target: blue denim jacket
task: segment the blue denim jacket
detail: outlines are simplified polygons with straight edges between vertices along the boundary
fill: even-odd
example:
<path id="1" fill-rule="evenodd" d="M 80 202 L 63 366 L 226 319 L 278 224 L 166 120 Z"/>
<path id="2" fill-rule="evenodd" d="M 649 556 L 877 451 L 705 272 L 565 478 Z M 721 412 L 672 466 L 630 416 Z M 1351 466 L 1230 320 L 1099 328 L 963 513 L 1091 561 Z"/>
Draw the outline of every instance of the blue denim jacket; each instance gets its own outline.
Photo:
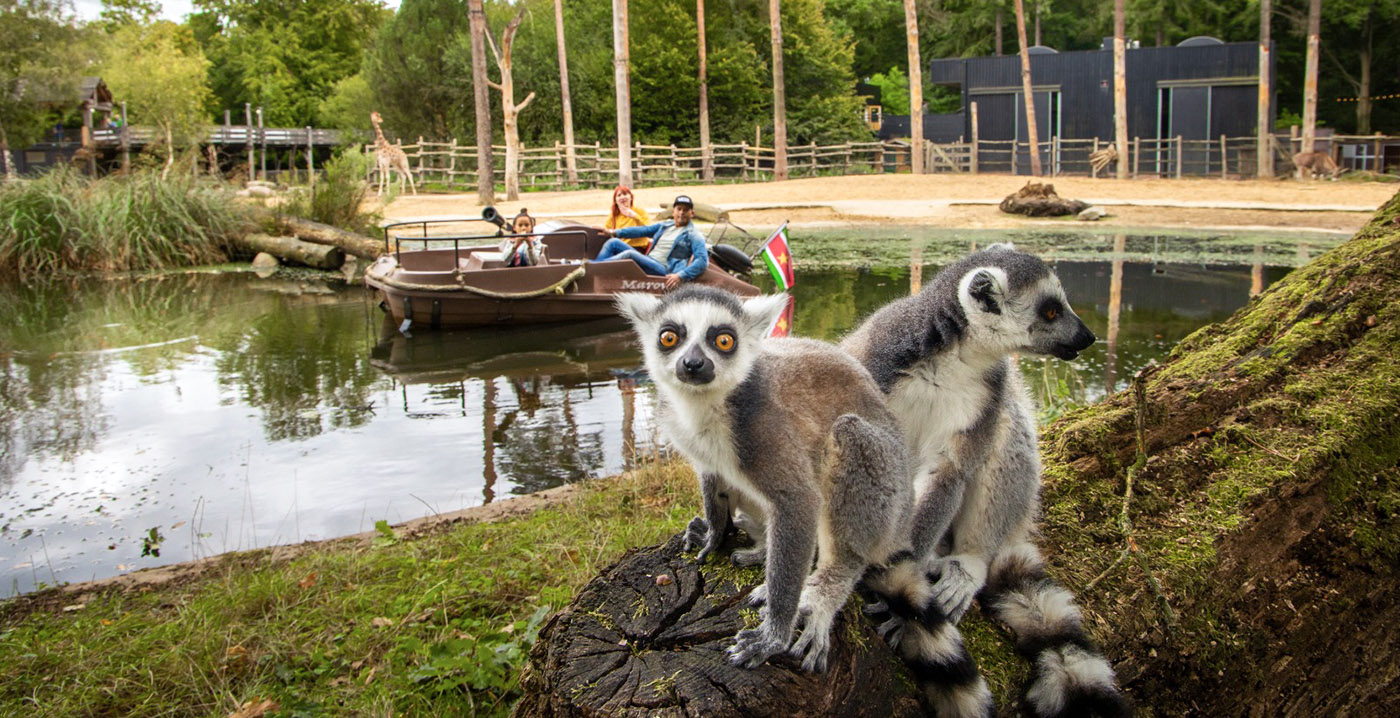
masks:
<path id="1" fill-rule="evenodd" d="M 664 263 L 668 274 L 678 274 L 683 281 L 691 281 L 704 274 L 708 265 L 708 253 L 703 235 L 697 230 L 693 222 L 682 229 Z M 674 220 L 666 220 L 655 224 L 617 229 L 614 235 L 622 239 L 644 237 L 650 237 L 654 243 L 663 232 L 674 225 Z"/>

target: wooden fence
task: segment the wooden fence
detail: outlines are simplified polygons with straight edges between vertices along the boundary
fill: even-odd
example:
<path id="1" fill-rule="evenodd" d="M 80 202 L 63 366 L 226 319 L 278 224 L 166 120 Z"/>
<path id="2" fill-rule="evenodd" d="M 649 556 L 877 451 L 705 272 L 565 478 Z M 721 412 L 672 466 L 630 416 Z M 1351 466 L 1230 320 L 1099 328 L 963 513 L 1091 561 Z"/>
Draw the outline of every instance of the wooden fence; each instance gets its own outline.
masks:
<path id="1" fill-rule="evenodd" d="M 1256 137 L 1221 137 L 1209 140 L 1174 138 L 1132 138 L 1126 160 L 1132 177 L 1254 177 L 1257 170 Z M 789 146 L 787 155 L 789 178 L 903 172 L 910 171 L 910 143 L 901 141 Z M 618 183 L 618 150 L 598 143 L 575 145 L 576 181 L 569 181 L 563 144 L 523 149 L 520 153 L 520 185 L 522 189 L 565 189 L 575 187 L 610 187 Z M 1030 174 L 1030 148 L 1027 142 L 980 140 L 976 142 L 924 143 L 924 164 L 928 173 L 979 173 Z M 475 145 L 420 140 L 402 146 L 419 182 L 450 190 L 469 191 L 477 186 Z M 638 144 L 632 148 L 633 180 L 637 186 L 704 182 L 704 159 L 701 148 Z M 764 181 L 773 179 L 774 148 L 744 144 L 712 146 L 710 164 L 714 181 Z M 1054 139 L 1040 143 L 1042 171 L 1045 176 L 1095 176 L 1089 156 L 1110 143 L 1099 139 Z M 1367 147 L 1361 162 L 1341 163 L 1344 169 L 1380 169 L 1385 145 L 1400 143 L 1400 138 L 1377 135 L 1319 137 L 1317 148 L 1337 156 L 1344 145 Z M 1301 146 L 1298 138 L 1274 137 L 1269 144 L 1276 176 L 1294 172 L 1290 157 Z M 493 146 L 495 181 L 504 182 L 505 147 Z M 1114 177 L 1112 165 L 1102 173 Z M 365 152 L 373 152 L 373 145 L 366 145 Z"/>

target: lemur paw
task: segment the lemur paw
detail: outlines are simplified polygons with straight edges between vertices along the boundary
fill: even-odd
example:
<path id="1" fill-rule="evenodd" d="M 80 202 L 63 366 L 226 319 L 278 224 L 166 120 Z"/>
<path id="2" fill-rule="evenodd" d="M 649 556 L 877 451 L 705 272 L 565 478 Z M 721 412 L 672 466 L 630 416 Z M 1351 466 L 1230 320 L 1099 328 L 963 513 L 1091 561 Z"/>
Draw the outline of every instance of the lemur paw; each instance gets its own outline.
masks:
<path id="1" fill-rule="evenodd" d="M 728 649 L 731 664 L 748 668 L 753 668 L 761 664 L 770 657 L 785 651 L 786 643 L 770 636 L 763 626 L 757 629 L 747 629 L 739 631 L 735 637 L 735 645 Z"/>
<path id="2" fill-rule="evenodd" d="M 889 645 L 895 649 L 899 646 L 905 633 L 906 627 L 906 623 L 904 619 L 896 617 L 888 620 L 877 627 L 877 633 Z"/>
<path id="3" fill-rule="evenodd" d="M 932 572 L 940 575 L 932 590 L 933 600 L 951 621 L 956 624 L 969 608 L 972 601 L 985 584 L 987 571 L 987 565 L 981 558 L 966 554 L 958 554 L 939 559 L 933 565 Z"/>
<path id="4" fill-rule="evenodd" d="M 746 603 L 751 606 L 762 606 L 766 605 L 768 598 L 768 589 L 766 583 L 759 585 L 752 590 L 746 599 Z"/>
<path id="5" fill-rule="evenodd" d="M 766 549 L 762 546 L 734 551 L 731 555 L 731 561 L 735 566 L 745 567 L 761 565 L 765 563 L 766 557 Z"/>
<path id="6" fill-rule="evenodd" d="M 827 663 L 827 658 L 830 647 L 830 634 L 829 627 L 813 626 L 802 632 L 798 639 L 788 652 L 790 656 L 802 658 L 802 669 L 809 672 L 825 672 Z"/>
<path id="7" fill-rule="evenodd" d="M 873 616 L 880 616 L 878 615 L 889 613 L 889 608 L 887 603 L 883 600 L 878 600 L 864 605 L 863 609 L 864 615 Z"/>
<path id="8" fill-rule="evenodd" d="M 687 527 L 684 540 L 684 549 L 687 553 L 698 548 L 697 563 L 703 563 L 709 555 L 719 548 L 723 537 L 716 532 L 705 518 L 696 515 Z"/>

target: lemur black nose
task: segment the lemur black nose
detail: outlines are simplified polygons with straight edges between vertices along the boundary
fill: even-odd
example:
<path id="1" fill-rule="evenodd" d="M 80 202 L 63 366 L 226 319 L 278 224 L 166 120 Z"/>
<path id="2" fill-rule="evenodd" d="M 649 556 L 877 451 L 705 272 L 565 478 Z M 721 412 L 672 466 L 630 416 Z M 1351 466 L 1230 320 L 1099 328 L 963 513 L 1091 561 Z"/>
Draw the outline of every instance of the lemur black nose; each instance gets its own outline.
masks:
<path id="1" fill-rule="evenodd" d="M 704 366 L 704 362 L 703 358 L 695 357 L 687 357 L 682 360 L 683 367 L 688 371 L 694 373 L 700 371 Z"/>

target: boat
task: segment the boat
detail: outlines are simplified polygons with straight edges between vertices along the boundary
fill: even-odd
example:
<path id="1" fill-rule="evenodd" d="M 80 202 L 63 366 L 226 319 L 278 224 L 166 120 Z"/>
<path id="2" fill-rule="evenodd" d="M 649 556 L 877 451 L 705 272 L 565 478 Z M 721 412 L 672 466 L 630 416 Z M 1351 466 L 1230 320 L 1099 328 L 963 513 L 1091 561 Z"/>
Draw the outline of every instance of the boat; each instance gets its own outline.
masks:
<path id="1" fill-rule="evenodd" d="M 582 321 L 617 316 L 613 298 L 620 292 L 646 292 L 660 295 L 666 291 L 664 278 L 645 274 L 636 263 L 624 260 L 593 262 L 608 237 L 601 229 L 563 220 L 543 221 L 530 236 L 538 236 L 545 245 L 547 262 L 527 267 L 507 267 L 498 248 L 502 240 L 513 235 L 504 233 L 505 220 L 489 206 L 481 217 L 428 217 L 393 221 L 383 224 L 386 252 L 365 270 L 365 284 L 381 293 L 381 306 L 392 316 L 401 333 L 420 326 L 435 329 Z M 708 270 L 692 283 L 718 287 L 743 297 L 759 294 L 759 289 L 741 278 L 752 266 L 746 253 L 730 245 L 713 244 Z"/>

